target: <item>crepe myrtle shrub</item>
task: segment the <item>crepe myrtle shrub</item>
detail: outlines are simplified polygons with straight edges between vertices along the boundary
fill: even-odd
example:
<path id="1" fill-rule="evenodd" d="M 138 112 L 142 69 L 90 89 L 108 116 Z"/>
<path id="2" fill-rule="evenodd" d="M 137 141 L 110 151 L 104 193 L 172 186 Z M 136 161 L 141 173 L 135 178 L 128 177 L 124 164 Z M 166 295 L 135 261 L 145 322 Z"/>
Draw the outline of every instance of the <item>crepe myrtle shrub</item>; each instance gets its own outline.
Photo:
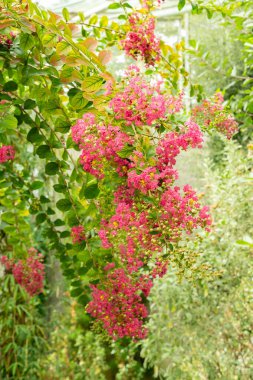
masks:
<path id="1" fill-rule="evenodd" d="M 146 336 L 145 320 L 148 316 L 147 297 L 155 279 L 164 275 L 170 262 L 179 265 L 187 261 L 187 241 L 198 239 L 198 229 L 210 230 L 211 220 L 207 206 L 202 205 L 196 192 L 187 184 L 181 189 L 176 184 L 179 174 L 175 168 L 176 159 L 182 150 L 202 147 L 204 131 L 216 130 L 230 137 L 237 129 L 232 117 L 223 106 L 220 94 L 202 104 L 198 110 L 187 114 L 184 104 L 184 92 L 177 87 L 179 78 L 186 84 L 187 78 L 180 59 L 170 54 L 178 47 L 170 47 L 155 37 L 153 6 L 149 1 L 135 11 L 128 3 L 111 3 L 109 9 L 120 8 L 124 14 L 118 24 L 109 25 L 106 16 L 93 16 L 87 22 L 81 13 L 79 21 L 72 22 L 68 10 L 64 9 L 62 18 L 50 11 L 41 10 L 31 2 L 11 2 L 7 0 L 1 4 L 1 32 L 4 36 L 15 35 L 11 45 L 4 43 L 0 44 L 0 62 L 2 73 L 0 77 L 1 95 L 0 137 L 2 146 L 1 175 L 2 186 L 9 186 L 19 192 L 20 200 L 26 204 L 30 221 L 36 225 L 34 232 L 38 242 L 47 242 L 50 249 L 60 260 L 63 272 L 70 284 L 70 292 L 95 320 L 95 326 L 104 330 L 114 339 L 127 337 L 136 340 Z M 133 58 L 133 63 L 117 81 L 105 66 L 111 57 L 110 51 L 104 49 L 109 43 L 117 45 Z M 143 29 L 152 43 L 129 36 L 129 24 L 135 24 L 134 33 L 140 37 Z M 9 249 L 14 251 L 13 259 L 22 261 L 29 247 L 17 250 L 12 244 Z M 36 164 L 28 176 L 26 168 L 27 162 Z M 2 226 L 8 238 L 9 226 Z M 211 118 L 211 122 L 206 122 L 206 117 Z"/>

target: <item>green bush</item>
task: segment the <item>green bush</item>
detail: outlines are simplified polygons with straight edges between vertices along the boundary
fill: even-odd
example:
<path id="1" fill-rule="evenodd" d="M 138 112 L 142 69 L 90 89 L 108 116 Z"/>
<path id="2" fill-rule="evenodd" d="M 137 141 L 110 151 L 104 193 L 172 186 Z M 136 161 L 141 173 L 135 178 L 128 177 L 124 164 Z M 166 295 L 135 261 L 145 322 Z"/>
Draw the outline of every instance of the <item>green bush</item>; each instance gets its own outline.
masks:
<path id="1" fill-rule="evenodd" d="M 154 366 L 156 375 L 169 380 L 228 379 L 249 379 L 253 377 L 252 356 L 253 346 L 252 341 L 253 311 L 252 294 L 252 244 L 250 239 L 253 233 L 252 226 L 253 213 L 251 205 L 253 195 L 251 170 L 252 166 L 252 157 L 246 157 L 237 144 L 231 142 L 225 145 L 224 158 L 224 165 L 211 167 L 210 162 L 206 163 L 206 195 L 211 202 L 211 206 L 214 223 L 212 233 L 204 237 L 199 247 L 201 259 L 208 262 L 212 267 L 216 269 L 218 274 L 214 280 L 209 281 L 205 278 L 195 283 L 185 280 L 179 284 L 173 271 L 169 271 L 166 278 L 159 280 L 152 291 L 151 300 L 151 317 L 148 325 L 150 332 L 148 338 L 142 343 L 142 354 L 145 358 L 146 365 Z"/>

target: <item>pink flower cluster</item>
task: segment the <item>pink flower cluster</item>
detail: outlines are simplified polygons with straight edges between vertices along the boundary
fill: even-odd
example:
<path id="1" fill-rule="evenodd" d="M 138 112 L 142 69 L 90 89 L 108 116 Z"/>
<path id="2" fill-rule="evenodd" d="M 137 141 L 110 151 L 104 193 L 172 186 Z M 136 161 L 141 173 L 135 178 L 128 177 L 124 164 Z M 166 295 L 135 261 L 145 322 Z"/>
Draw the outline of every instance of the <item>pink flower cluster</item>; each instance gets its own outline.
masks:
<path id="1" fill-rule="evenodd" d="M 158 82 L 157 84 L 151 85 L 142 77 L 137 67 L 131 66 L 126 73 L 128 78 L 126 84 L 122 90 L 118 92 L 116 96 L 111 100 L 110 105 L 115 115 L 115 119 L 121 119 L 128 125 L 135 124 L 136 126 L 151 125 L 156 122 L 157 123 L 160 119 L 164 120 L 168 114 L 173 114 L 179 112 L 183 108 L 182 99 L 183 93 L 179 97 L 169 96 L 165 96 L 162 92 L 161 88 L 162 82 Z"/>
<path id="2" fill-rule="evenodd" d="M 140 294 L 145 288 L 145 279 L 142 281 L 136 281 L 123 270 L 125 269 L 116 269 L 107 275 L 103 288 L 92 285 L 93 294 L 93 300 L 87 305 L 87 311 L 95 318 L 102 322 L 103 326 L 114 339 L 126 337 L 125 336 L 142 339 L 146 336 L 147 331 L 143 326 L 143 321 L 147 316 L 147 309 L 143 302 Z"/>
<path id="3" fill-rule="evenodd" d="M 25 289 L 27 293 L 31 296 L 41 293 L 43 290 L 43 284 L 45 272 L 44 268 L 44 264 L 42 262 L 42 255 L 37 253 L 39 252 L 35 249 L 31 247 L 28 251 L 28 258 L 25 260 L 20 260 L 15 263 L 13 259 L 9 259 L 5 256 L 1 256 L 1 262 L 5 267 L 7 272 L 11 271 L 14 277 L 16 282 Z"/>
<path id="4" fill-rule="evenodd" d="M 71 235 L 73 244 L 79 244 L 86 240 L 85 231 L 83 226 L 81 225 L 77 226 L 72 227 L 71 231 Z"/>
<path id="5" fill-rule="evenodd" d="M 160 41 L 155 35 L 155 20 L 153 16 L 147 14 L 144 16 L 136 12 L 135 12 L 130 15 L 128 19 L 130 26 L 130 31 L 126 35 L 125 39 L 121 41 L 121 45 L 127 54 L 135 59 L 139 56 L 143 58 L 147 65 L 154 65 L 156 61 L 160 59 L 161 52 L 160 51 Z"/>
<path id="6" fill-rule="evenodd" d="M 77 120 L 77 122 L 72 128 L 72 138 L 79 146 L 82 151 L 80 158 L 80 162 L 82 165 L 84 170 L 100 179 L 104 178 L 105 166 L 107 165 L 113 166 L 120 175 L 124 175 L 130 163 L 125 159 L 120 158 L 117 153 L 127 144 L 133 144 L 133 139 L 123 132 L 121 132 L 119 127 L 115 126 L 96 125 L 94 115 L 90 114 L 85 114 L 82 119 Z"/>
<path id="7" fill-rule="evenodd" d="M 159 142 L 156 149 L 156 152 L 158 160 L 158 167 L 161 171 L 167 167 L 172 168 L 176 162 L 176 158 L 180 152 L 181 149 L 186 150 L 190 147 L 195 148 L 201 148 L 203 141 L 203 136 L 201 131 L 199 127 L 196 123 L 190 120 L 184 124 L 187 128 L 186 133 L 171 132 L 167 133 Z"/>
<path id="8" fill-rule="evenodd" d="M 183 197 L 180 193 L 180 188 L 178 187 L 170 188 L 162 194 L 160 204 L 163 211 L 161 219 L 167 222 L 169 229 L 171 233 L 170 235 L 173 240 L 179 237 L 180 231 L 184 231 L 188 233 L 191 233 L 193 229 L 200 227 L 207 228 L 211 225 L 211 219 L 208 213 L 208 206 L 201 207 L 197 196 L 195 192 L 189 185 L 185 185 L 183 189 L 184 193 Z"/>
<path id="9" fill-rule="evenodd" d="M 207 207 L 201 207 L 196 194 L 189 186 L 185 186 L 182 195 L 179 188 L 172 186 L 178 174 L 174 167 L 178 155 L 181 149 L 185 150 L 191 147 L 201 147 L 203 139 L 202 134 L 197 124 L 192 120 L 188 120 L 182 127 L 180 132 L 171 132 L 167 134 L 159 141 L 152 159 L 154 166 L 147 166 L 147 158 L 139 151 L 133 151 L 129 158 L 130 163 L 120 185 L 114 194 L 115 211 L 107 218 L 102 220 L 100 229 L 98 233 L 103 248 L 112 250 L 117 257 L 117 261 L 123 268 L 121 273 L 115 267 L 115 263 L 107 264 L 104 270 L 109 272 L 102 286 L 92 286 L 92 300 L 89 304 L 87 310 L 90 314 L 101 321 L 109 334 L 115 338 L 126 336 L 137 338 L 143 337 L 143 324 L 146 314 L 136 314 L 135 303 L 135 296 L 141 289 L 143 296 L 147 296 L 156 277 L 162 277 L 167 271 L 168 259 L 158 259 L 163 254 L 166 243 L 177 244 L 184 232 L 189 234 L 199 227 L 209 229 L 211 222 Z M 130 293 L 125 293 L 123 289 L 120 295 L 116 297 L 120 285 L 114 281 L 114 274 L 118 278 L 118 273 L 122 274 L 120 278 L 122 284 L 127 283 Z M 149 270 L 149 275 L 141 273 L 141 269 L 151 261 L 155 259 L 155 267 Z M 138 299 L 138 310 L 142 300 Z M 132 281 L 136 279 L 131 285 L 126 278 Z M 127 306 L 128 313 L 124 312 Z"/>
<path id="10" fill-rule="evenodd" d="M 0 149 L 0 163 L 4 163 L 10 160 L 14 160 L 15 156 L 15 151 L 14 147 L 9 145 L 10 146 L 3 145 Z"/>
<path id="11" fill-rule="evenodd" d="M 204 100 L 201 104 L 194 107 L 192 111 L 193 119 L 202 124 L 208 129 L 213 128 L 219 132 L 223 134 L 230 140 L 234 134 L 238 131 L 238 124 L 232 115 L 228 114 L 224 108 L 223 104 L 224 100 L 221 93 L 217 93 L 209 100 Z"/>

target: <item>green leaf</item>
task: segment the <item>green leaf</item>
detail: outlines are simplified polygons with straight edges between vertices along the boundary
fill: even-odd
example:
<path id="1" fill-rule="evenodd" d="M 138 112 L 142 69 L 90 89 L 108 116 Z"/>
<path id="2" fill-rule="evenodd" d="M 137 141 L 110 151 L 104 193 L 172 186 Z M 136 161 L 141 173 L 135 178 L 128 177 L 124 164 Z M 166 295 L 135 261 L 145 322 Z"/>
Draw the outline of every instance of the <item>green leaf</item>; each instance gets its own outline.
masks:
<path id="1" fill-rule="evenodd" d="M 61 193 L 65 193 L 67 189 L 66 186 L 67 185 L 59 184 L 55 184 L 53 187 L 56 192 Z"/>
<path id="2" fill-rule="evenodd" d="M 45 170 L 46 174 L 51 175 L 56 175 L 58 173 L 59 169 L 59 165 L 55 162 L 51 162 L 47 163 Z"/>
<path id="3" fill-rule="evenodd" d="M 94 25 L 96 24 L 98 20 L 98 16 L 96 14 L 92 16 L 89 20 L 89 24 Z"/>
<path id="4" fill-rule="evenodd" d="M 16 91 L 18 88 L 18 86 L 16 82 L 11 80 L 11 81 L 6 82 L 3 87 L 3 91 L 7 92 Z"/>
<path id="5" fill-rule="evenodd" d="M 4 132 L 5 130 L 12 129 L 16 129 L 17 125 L 17 120 L 14 116 L 10 115 L 7 115 L 5 118 L 0 120 L 0 131 Z"/>
<path id="6" fill-rule="evenodd" d="M 40 196 L 40 202 L 43 204 L 51 202 L 49 201 L 51 200 L 43 195 Z"/>
<path id="7" fill-rule="evenodd" d="M 51 151 L 49 146 L 47 145 L 42 145 L 38 147 L 36 153 L 40 158 L 47 158 L 51 155 Z"/>
<path id="8" fill-rule="evenodd" d="M 70 201 L 71 200 L 66 199 L 62 199 L 60 200 L 56 203 L 56 207 L 61 211 L 67 211 L 71 209 L 72 205 Z"/>
<path id="9" fill-rule="evenodd" d="M 90 300 L 90 299 L 86 294 L 82 294 L 77 300 L 78 302 L 79 303 L 84 306 L 88 305 L 87 304 Z"/>
<path id="10" fill-rule="evenodd" d="M 132 9 L 133 7 L 128 3 L 124 3 L 122 4 L 124 8 L 128 8 Z"/>
<path id="11" fill-rule="evenodd" d="M 24 109 L 34 109 L 36 107 L 36 103 L 35 101 L 31 99 L 27 99 L 24 104 Z"/>
<path id="12" fill-rule="evenodd" d="M 38 224 L 42 223 L 46 220 L 47 216 L 46 213 L 39 213 L 36 217 L 36 223 Z"/>
<path id="13" fill-rule="evenodd" d="M 15 222 L 15 215 L 12 213 L 10 212 L 6 212 L 2 214 L 1 217 L 2 221 L 7 222 L 9 224 L 14 224 Z"/>
<path id="14" fill-rule="evenodd" d="M 62 231 L 60 235 L 61 238 L 65 238 L 70 236 L 70 231 Z"/>
<path id="15" fill-rule="evenodd" d="M 76 288 L 72 290 L 71 289 L 70 293 L 72 297 L 77 297 L 83 293 L 83 289 L 81 288 Z"/>
<path id="16" fill-rule="evenodd" d="M 86 199 L 92 199 L 97 197 L 100 191 L 97 184 L 92 184 L 88 186 L 87 186 L 84 192 L 84 195 Z"/>
<path id="17" fill-rule="evenodd" d="M 55 34 L 51 33 L 47 34 L 45 34 L 42 38 L 42 42 L 43 46 L 48 47 L 55 47 L 55 46 L 58 41 L 57 36 Z"/>
<path id="18" fill-rule="evenodd" d="M 95 75 L 94 76 L 88 77 L 83 81 L 81 86 L 83 91 L 90 93 L 91 92 L 97 92 L 101 87 L 103 83 L 103 79 L 99 76 Z"/>
<path id="19" fill-rule="evenodd" d="M 117 9 L 121 8 L 121 4 L 119 3 L 113 3 L 109 5 L 108 8 L 109 9 Z"/>
<path id="20" fill-rule="evenodd" d="M 121 150 L 117 152 L 117 155 L 122 158 L 127 158 L 131 155 L 135 148 L 133 148 L 135 147 L 129 144 L 126 144 Z"/>
<path id="21" fill-rule="evenodd" d="M 185 5 L 185 2 L 187 1 L 183 0 L 179 0 L 178 5 L 178 9 L 179 11 L 183 9 Z"/>
<path id="22" fill-rule="evenodd" d="M 68 122 L 64 119 L 60 118 L 58 118 L 55 123 L 55 131 L 63 134 L 69 132 L 70 128 L 70 126 Z"/>
<path id="23" fill-rule="evenodd" d="M 70 20 L 70 16 L 69 12 L 67 8 L 63 8 L 62 13 L 63 16 L 66 22 L 68 22 Z"/>
<path id="24" fill-rule="evenodd" d="M 83 95 L 84 94 L 80 91 L 72 97 L 70 98 L 70 102 L 71 106 L 75 109 L 79 109 L 83 108 L 88 104 L 88 100 L 84 99 Z"/>
<path id="25" fill-rule="evenodd" d="M 27 140 L 32 143 L 39 143 L 43 141 L 44 139 L 44 137 L 40 135 L 40 134 L 37 128 L 35 127 L 31 129 L 27 135 Z"/>
<path id="26" fill-rule="evenodd" d="M 21 34 L 20 39 L 20 47 L 24 50 L 26 51 L 29 50 L 35 46 L 35 41 L 32 35 L 27 33 L 23 33 L 25 34 Z"/>
<path id="27" fill-rule="evenodd" d="M 93 261 L 92 260 L 88 260 L 84 267 L 82 267 L 78 270 L 78 274 L 81 275 L 85 275 L 93 265 Z"/>
<path id="28" fill-rule="evenodd" d="M 62 41 L 58 43 L 56 47 L 56 53 L 60 55 L 68 55 L 72 49 L 70 45 L 66 41 Z"/>
<path id="29" fill-rule="evenodd" d="M 31 189 L 34 190 L 40 189 L 42 186 L 43 188 L 44 182 L 40 181 L 34 181 L 31 185 Z"/>
<path id="30" fill-rule="evenodd" d="M 57 226 L 61 226 L 65 225 L 64 221 L 60 219 L 56 219 L 54 222 L 54 225 Z"/>

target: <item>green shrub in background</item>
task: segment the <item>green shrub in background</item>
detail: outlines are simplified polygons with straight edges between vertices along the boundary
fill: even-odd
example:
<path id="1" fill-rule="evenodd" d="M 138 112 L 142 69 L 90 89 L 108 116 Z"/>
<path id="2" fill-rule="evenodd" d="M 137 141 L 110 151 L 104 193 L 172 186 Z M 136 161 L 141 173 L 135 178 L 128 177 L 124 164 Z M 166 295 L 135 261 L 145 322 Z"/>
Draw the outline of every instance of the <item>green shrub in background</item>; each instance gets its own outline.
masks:
<path id="1" fill-rule="evenodd" d="M 252 273 L 253 269 L 252 258 L 253 215 L 252 204 L 253 195 L 252 182 L 252 153 L 246 156 L 237 144 L 231 142 L 226 144 L 225 148 L 223 165 L 211 168 L 210 161 L 206 166 L 206 184 L 207 196 L 211 203 L 214 224 L 212 234 L 203 238 L 199 250 L 203 252 L 209 263 L 221 273 L 213 281 L 201 280 L 197 282 L 185 281 L 178 283 L 175 275 L 171 270 L 165 279 L 158 281 L 152 292 L 151 299 L 151 317 L 148 325 L 150 332 L 148 337 L 142 344 L 142 354 L 145 358 L 146 365 L 154 366 L 156 376 L 171 380 L 206 379 L 214 380 L 219 379 L 230 380 L 235 379 L 250 380 L 253 376 L 253 343 L 252 338 L 253 326 Z"/>
<path id="2" fill-rule="evenodd" d="M 40 379 L 40 374 L 41 370 L 38 358 L 47 350 L 47 344 L 44 325 L 40 314 L 38 310 L 39 304 L 39 300 L 35 298 L 30 298 L 22 287 L 16 284 L 13 276 L 8 274 L 3 277 L 0 276 L 0 380 L 17 380 L 15 379 L 34 380 Z"/>

